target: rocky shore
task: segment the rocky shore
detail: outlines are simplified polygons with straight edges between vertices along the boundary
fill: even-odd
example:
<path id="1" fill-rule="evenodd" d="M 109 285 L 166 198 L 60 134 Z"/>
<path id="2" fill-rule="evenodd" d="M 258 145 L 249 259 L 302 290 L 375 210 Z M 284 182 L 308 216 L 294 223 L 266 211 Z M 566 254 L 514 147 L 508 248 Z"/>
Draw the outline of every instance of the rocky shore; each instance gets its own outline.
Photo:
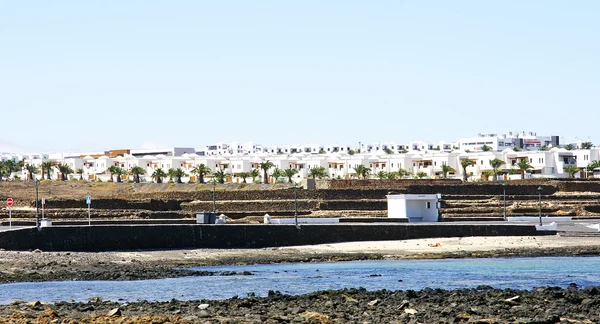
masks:
<path id="1" fill-rule="evenodd" d="M 600 255 L 600 237 L 483 237 L 430 239 L 395 241 L 360 242 L 277 248 L 212 250 L 207 249 L 140 251 L 103 252 L 92 253 L 78 252 L 46 252 L 37 250 L 25 252 L 13 251 L 0 251 L 0 283 L 78 280 L 138 280 L 193 276 L 228 275 L 209 271 L 190 271 L 185 268 L 200 266 L 246 264 L 266 264 L 270 263 L 332 261 L 434 258 L 479 258 L 500 257 Z"/>
<path id="2" fill-rule="evenodd" d="M 369 292 L 363 289 L 318 292 L 297 296 L 290 296 L 271 291 L 267 297 L 246 296 L 243 291 L 239 297 L 226 300 L 211 300 L 152 302 L 103 301 L 97 297 L 85 302 L 63 302 L 53 303 L 16 301 L 9 305 L 0 305 L 0 323 L 189 323 L 460 323 L 600 323 L 600 287 L 538 288 L 531 291 L 499 290 L 482 286 L 475 289 L 448 291 L 437 289 L 426 289 L 419 291 L 385 291 Z M 480 237 L 344 243 L 297 247 L 237 250 L 208 250 L 204 249 L 180 250 L 103 252 L 96 253 L 27 251 L 0 251 L 0 283 L 32 281 L 81 280 L 137 280 L 186 276 L 206 276 L 240 274 L 209 271 L 191 271 L 185 269 L 195 266 L 288 262 L 334 261 L 382 259 L 544 256 L 600 255 L 600 240 L 596 237 L 553 237 Z"/>
<path id="3" fill-rule="evenodd" d="M 370 292 L 360 288 L 317 292 L 296 296 L 287 295 L 271 291 L 267 297 L 244 296 L 225 300 L 203 300 L 187 301 L 116 303 L 93 298 L 87 302 L 59 302 L 54 304 L 16 302 L 9 305 L 0 306 L 0 322 L 31 323 L 109 323 L 322 323 L 532 323 L 600 323 L 598 307 L 600 303 L 600 287 L 579 288 L 572 285 L 565 289 L 554 287 L 537 288 L 530 291 L 506 289 L 501 290 L 482 285 L 476 289 L 453 290 L 425 289 L 418 291 L 391 291 L 385 290 Z"/>

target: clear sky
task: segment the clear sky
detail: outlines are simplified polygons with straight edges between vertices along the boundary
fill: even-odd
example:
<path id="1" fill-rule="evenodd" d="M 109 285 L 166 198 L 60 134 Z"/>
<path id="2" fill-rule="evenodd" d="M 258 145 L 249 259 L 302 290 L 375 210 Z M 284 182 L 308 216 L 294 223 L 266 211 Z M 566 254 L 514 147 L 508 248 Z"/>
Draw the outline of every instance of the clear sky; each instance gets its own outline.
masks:
<path id="1" fill-rule="evenodd" d="M 263 144 L 341 143 L 350 145 L 379 141 L 453 141 L 482 132 L 534 131 L 541 135 L 560 135 L 562 140 L 588 139 L 600 142 L 597 111 L 600 99 L 600 1 L 445 1 L 319 1 L 90 1 L 39 1 L 0 1 L 0 106 L 3 117 L 0 127 L 0 149 L 19 148 L 30 151 L 74 151 L 161 146 L 199 146 L 219 141 L 252 141 Z"/>

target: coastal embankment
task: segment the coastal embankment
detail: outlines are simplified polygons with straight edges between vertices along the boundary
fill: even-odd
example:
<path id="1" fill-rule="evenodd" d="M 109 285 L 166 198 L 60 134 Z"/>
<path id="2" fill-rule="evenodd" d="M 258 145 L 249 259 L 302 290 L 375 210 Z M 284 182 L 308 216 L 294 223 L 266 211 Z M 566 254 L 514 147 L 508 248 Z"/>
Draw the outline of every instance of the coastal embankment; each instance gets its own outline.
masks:
<path id="1" fill-rule="evenodd" d="M 92 196 L 91 213 L 92 220 L 170 219 L 174 220 L 191 219 L 196 211 L 211 210 L 216 204 L 217 212 L 227 215 L 231 222 L 260 223 L 265 213 L 275 216 L 292 216 L 296 210 L 305 217 L 385 217 L 387 207 L 386 196 L 389 192 L 415 194 L 442 194 L 440 214 L 445 218 L 456 219 L 483 217 L 499 219 L 503 217 L 505 199 L 507 216 L 519 216 L 537 214 L 539 210 L 539 194 L 541 194 L 541 208 L 544 215 L 557 216 L 600 217 L 600 181 L 596 179 L 532 179 L 507 181 L 505 186 L 500 182 L 475 182 L 463 183 L 457 180 L 421 180 L 404 179 L 400 180 L 317 180 L 317 189 L 294 189 L 288 184 L 254 184 L 232 183 L 215 185 L 199 184 L 110 183 L 78 181 L 63 182 L 50 180 L 42 181 L 39 186 L 39 197 L 45 197 L 45 215 L 55 220 L 87 220 L 88 212 L 84 197 L 88 195 Z M 0 185 L 0 201 L 12 196 L 15 203 L 12 213 L 13 219 L 31 222 L 35 217 L 35 189 L 31 183 L 23 181 L 2 181 Z M 8 214 L 7 210 L 0 210 L 0 218 L 7 222 Z"/>

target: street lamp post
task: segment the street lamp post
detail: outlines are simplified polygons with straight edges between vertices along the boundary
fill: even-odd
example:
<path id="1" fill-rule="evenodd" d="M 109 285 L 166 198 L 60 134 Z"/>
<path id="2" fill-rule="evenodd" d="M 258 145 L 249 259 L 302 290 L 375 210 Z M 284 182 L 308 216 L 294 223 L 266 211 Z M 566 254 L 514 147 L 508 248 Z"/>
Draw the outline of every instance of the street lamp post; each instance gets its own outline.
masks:
<path id="1" fill-rule="evenodd" d="M 294 216 L 295 222 L 295 226 L 298 227 L 298 213 L 297 196 L 297 187 L 295 182 L 294 185 L 294 197 L 295 209 Z"/>
<path id="2" fill-rule="evenodd" d="M 213 200 L 213 214 L 216 215 L 216 210 L 217 212 L 216 205 L 216 191 L 215 193 L 216 185 L 216 179 L 213 179 L 213 194 L 212 192 Z"/>
<path id="3" fill-rule="evenodd" d="M 40 227 L 39 212 L 39 202 L 38 204 L 39 197 L 39 193 L 38 195 L 39 190 L 38 189 L 39 185 L 39 181 L 37 178 L 34 182 L 36 193 L 36 226 L 38 229 L 39 231 Z"/>
<path id="4" fill-rule="evenodd" d="M 540 226 L 542 226 L 542 214 L 541 197 L 541 193 L 543 189 L 540 185 L 537 189 L 538 190 L 539 198 L 539 218 Z"/>
<path id="5" fill-rule="evenodd" d="M 503 218 L 506 222 L 507 218 L 507 214 L 506 199 L 506 190 L 507 184 L 505 183 L 502 184 L 503 190 L 503 199 L 504 203 Z"/>

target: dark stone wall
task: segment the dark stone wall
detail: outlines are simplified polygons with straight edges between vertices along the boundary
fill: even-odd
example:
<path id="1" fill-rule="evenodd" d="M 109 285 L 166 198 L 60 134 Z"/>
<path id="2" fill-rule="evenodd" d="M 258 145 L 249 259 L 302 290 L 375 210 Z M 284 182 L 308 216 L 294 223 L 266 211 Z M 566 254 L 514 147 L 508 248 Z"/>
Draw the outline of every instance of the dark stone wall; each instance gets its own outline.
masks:
<path id="1" fill-rule="evenodd" d="M 375 179 L 360 179 L 338 180 L 333 179 L 329 180 L 320 180 L 316 182 L 316 189 L 330 189 L 369 188 L 403 188 L 410 185 L 452 185 L 461 184 L 463 180 L 457 179 L 401 179 L 393 180 L 381 179 L 383 180 Z"/>
<path id="2" fill-rule="evenodd" d="M 39 231 L 35 228 L 10 231 L 0 233 L 0 247 L 9 250 L 19 250 L 40 249 L 44 251 L 97 251 L 145 249 L 194 248 L 258 248 L 358 241 L 397 240 L 424 238 L 444 237 L 534 235 L 555 234 L 555 232 L 541 233 L 535 231 L 534 225 L 470 225 L 446 223 L 447 224 L 399 224 L 371 225 L 355 224 L 303 225 L 298 229 L 292 225 L 130 225 L 113 226 L 51 227 Z"/>
<path id="3" fill-rule="evenodd" d="M 99 199 L 92 199 L 91 209 L 138 209 L 156 211 L 166 211 L 181 210 L 181 203 L 187 200 L 170 200 L 150 199 L 134 200 L 114 198 L 101 198 Z M 58 200 L 48 200 L 45 207 L 51 209 L 82 208 L 87 208 L 87 205 L 83 199 L 75 200 L 62 199 Z M 32 201 L 32 207 L 35 207 L 35 201 Z"/>

